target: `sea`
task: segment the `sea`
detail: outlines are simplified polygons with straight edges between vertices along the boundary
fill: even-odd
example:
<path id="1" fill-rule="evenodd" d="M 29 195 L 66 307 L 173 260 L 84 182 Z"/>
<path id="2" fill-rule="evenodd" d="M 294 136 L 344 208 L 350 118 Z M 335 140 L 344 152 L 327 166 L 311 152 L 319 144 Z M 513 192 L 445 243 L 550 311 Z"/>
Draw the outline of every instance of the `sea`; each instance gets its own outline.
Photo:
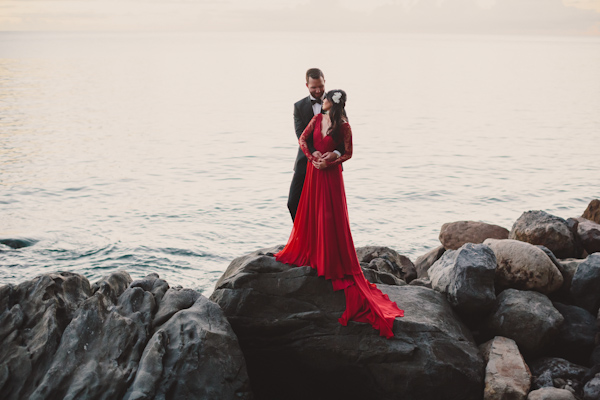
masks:
<path id="1" fill-rule="evenodd" d="M 92 282 L 116 270 L 127 270 L 134 280 L 155 272 L 172 286 L 180 285 L 209 295 L 233 258 L 287 242 L 292 224 L 286 205 L 297 146 L 293 125 L 293 103 L 308 95 L 303 74 L 310 67 L 324 70 L 327 89 L 344 89 L 348 95 L 347 110 L 354 141 L 354 156 L 343 165 L 352 235 L 356 246 L 388 246 L 413 260 L 439 245 L 438 234 L 443 223 L 464 220 L 481 221 L 509 228 L 524 211 L 540 209 L 563 218 L 580 216 L 592 199 L 600 197 L 600 37 L 562 36 L 427 35 L 391 33 L 0 32 L 0 243 L 15 240 L 24 247 L 0 245 L 0 285 L 19 283 L 43 273 L 69 271 L 83 274 Z"/>

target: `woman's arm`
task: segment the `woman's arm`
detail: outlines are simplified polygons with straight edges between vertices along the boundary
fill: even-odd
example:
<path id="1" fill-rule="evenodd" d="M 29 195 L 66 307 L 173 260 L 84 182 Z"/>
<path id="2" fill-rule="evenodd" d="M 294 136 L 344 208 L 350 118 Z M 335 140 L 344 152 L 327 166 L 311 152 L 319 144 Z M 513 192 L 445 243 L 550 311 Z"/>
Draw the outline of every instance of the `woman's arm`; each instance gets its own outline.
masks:
<path id="1" fill-rule="evenodd" d="M 335 160 L 326 164 L 329 166 L 331 166 L 339 164 L 351 158 L 353 153 L 352 136 L 352 132 L 349 124 L 345 122 L 340 128 L 340 132 L 342 135 L 344 146 L 344 154 L 339 157 Z"/>
<path id="2" fill-rule="evenodd" d="M 314 161 L 318 159 L 312 155 L 310 150 L 307 144 L 307 139 L 312 139 L 313 132 L 315 127 L 315 122 L 318 115 L 313 117 L 301 135 L 298 141 L 301 149 L 306 156 L 309 161 Z"/>

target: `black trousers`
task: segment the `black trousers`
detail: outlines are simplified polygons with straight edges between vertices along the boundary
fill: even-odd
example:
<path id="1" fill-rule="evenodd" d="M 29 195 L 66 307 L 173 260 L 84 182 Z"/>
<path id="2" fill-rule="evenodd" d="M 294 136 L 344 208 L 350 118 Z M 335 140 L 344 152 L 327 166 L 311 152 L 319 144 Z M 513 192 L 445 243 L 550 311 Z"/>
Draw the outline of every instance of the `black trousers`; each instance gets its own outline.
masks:
<path id="1" fill-rule="evenodd" d="M 290 188 L 287 205 L 293 221 L 295 218 L 299 203 L 306 174 L 305 168 L 302 173 L 298 171 L 299 167 L 294 173 Z"/>

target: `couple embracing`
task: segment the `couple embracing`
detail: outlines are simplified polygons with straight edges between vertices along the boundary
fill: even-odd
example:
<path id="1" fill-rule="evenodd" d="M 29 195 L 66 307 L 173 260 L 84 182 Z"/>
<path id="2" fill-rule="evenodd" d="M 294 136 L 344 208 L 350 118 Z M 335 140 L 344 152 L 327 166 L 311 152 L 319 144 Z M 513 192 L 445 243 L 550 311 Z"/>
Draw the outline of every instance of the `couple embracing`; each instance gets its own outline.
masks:
<path id="1" fill-rule="evenodd" d="M 314 68 L 306 72 L 306 84 L 310 95 L 294 104 L 294 122 L 299 144 L 299 150 L 289 196 L 288 205 L 294 224 L 288 242 L 283 250 L 275 255 L 277 260 L 284 263 L 302 266 L 308 265 L 317 270 L 318 275 L 332 281 L 333 290 L 344 290 L 346 301 L 346 310 L 338 321 L 345 326 L 350 321 L 370 323 L 383 336 L 389 338 L 393 336 L 393 323 L 395 318 L 403 316 L 403 311 L 374 285 L 365 279 L 357 257 L 350 229 L 341 164 L 352 157 L 352 133 L 345 110 L 347 95 L 342 89 L 325 92 L 325 79 L 321 70 Z"/>

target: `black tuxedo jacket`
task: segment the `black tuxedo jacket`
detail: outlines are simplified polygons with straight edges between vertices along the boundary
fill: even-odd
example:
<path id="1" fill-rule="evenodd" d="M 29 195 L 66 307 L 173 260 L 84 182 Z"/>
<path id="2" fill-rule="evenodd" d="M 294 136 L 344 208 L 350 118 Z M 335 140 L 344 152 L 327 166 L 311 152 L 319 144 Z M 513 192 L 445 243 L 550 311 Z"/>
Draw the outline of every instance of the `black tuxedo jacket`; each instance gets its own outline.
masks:
<path id="1" fill-rule="evenodd" d="M 305 129 L 310 122 L 314 115 L 310 95 L 294 103 L 294 121 L 296 136 L 299 139 Z M 294 171 L 302 174 L 306 173 L 307 159 L 301 148 L 299 146 L 297 157 L 294 166 Z M 311 153 L 315 151 L 311 137 L 306 142 Z M 342 154 L 345 152 L 343 140 L 336 149 Z"/>

